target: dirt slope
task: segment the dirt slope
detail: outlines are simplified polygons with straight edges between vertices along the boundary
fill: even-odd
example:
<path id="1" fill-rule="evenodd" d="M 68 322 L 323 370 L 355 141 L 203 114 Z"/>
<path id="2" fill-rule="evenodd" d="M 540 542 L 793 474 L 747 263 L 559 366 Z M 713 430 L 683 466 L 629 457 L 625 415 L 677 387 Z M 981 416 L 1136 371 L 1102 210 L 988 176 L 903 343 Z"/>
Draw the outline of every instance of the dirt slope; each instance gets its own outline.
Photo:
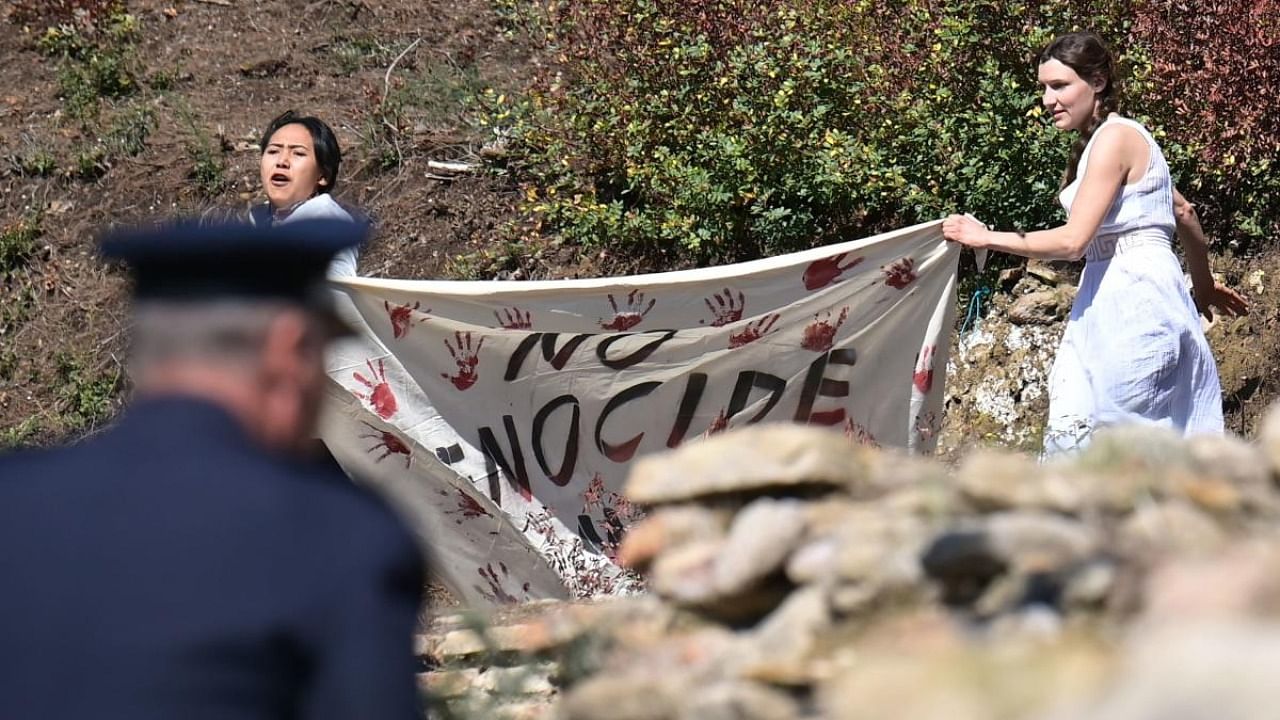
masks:
<path id="1" fill-rule="evenodd" d="M 36 7 L 45 0 L 13 0 L 0 10 L 0 346 L 0 447 L 53 441 L 97 429 L 115 412 L 122 387 L 123 281 L 93 258 L 93 234 L 106 225 L 173 212 L 240 211 L 259 198 L 256 141 L 268 119 L 289 107 L 316 114 L 334 126 L 345 154 L 336 198 L 373 215 L 379 233 L 361 261 L 364 274 L 401 277 L 565 277 L 603 272 L 606 268 L 551 244 L 534 254 L 503 247 L 497 230 L 514 218 L 519 189 L 500 178 L 475 173 L 441 181 L 429 161 L 474 161 L 490 138 L 468 121 L 472 100 L 485 86 L 511 92 L 543 61 L 529 43 L 507 33 L 489 0 L 129 0 L 127 8 L 137 21 L 136 40 L 126 57 L 140 82 L 136 93 L 102 102 L 95 114 L 75 118 L 65 87 L 65 63 L 36 47 L 44 25 L 22 26 L 11 21 L 20 4 Z M 1231 429 L 1251 435 L 1259 411 L 1280 387 L 1276 358 L 1280 337 L 1274 279 L 1280 278 L 1280 258 L 1272 257 L 1217 262 L 1234 284 L 1249 291 L 1258 306 L 1252 319 L 1221 324 L 1211 335 L 1222 369 Z M 130 130 L 146 136 L 133 154 L 115 149 Z"/>

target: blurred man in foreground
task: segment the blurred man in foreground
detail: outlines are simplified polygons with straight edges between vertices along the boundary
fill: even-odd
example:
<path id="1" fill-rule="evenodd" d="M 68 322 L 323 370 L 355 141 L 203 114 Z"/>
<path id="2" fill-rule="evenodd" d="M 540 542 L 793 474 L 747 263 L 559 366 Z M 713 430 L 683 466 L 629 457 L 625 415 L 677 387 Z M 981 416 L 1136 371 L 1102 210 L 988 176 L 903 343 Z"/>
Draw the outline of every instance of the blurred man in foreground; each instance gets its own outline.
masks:
<path id="1" fill-rule="evenodd" d="M 121 233 L 104 240 L 103 254 L 131 266 L 136 281 L 131 367 L 137 397 L 112 429 L 75 447 L 0 456 L 0 718 L 420 718 L 412 646 L 424 566 L 412 537 L 388 509 L 333 469 L 304 459 L 322 395 L 324 346 L 338 332 L 322 279 L 332 255 L 361 242 L 366 229 L 350 222 L 304 221 L 273 229 L 177 222 L 152 230 Z"/>

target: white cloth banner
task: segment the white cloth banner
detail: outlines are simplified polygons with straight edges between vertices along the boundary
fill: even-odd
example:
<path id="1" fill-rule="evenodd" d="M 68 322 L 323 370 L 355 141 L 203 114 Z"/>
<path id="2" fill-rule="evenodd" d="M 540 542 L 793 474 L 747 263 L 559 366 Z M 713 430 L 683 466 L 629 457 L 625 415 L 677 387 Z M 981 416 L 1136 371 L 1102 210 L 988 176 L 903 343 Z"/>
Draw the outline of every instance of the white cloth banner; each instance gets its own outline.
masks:
<path id="1" fill-rule="evenodd" d="M 351 302 L 345 309 L 362 334 L 337 346 L 328 363 L 332 399 L 320 432 L 344 469 L 389 491 L 412 517 L 432 551 L 436 574 L 465 602 L 480 604 L 625 592 L 637 588 L 636 579 L 611 561 L 625 528 L 640 515 L 621 495 L 631 461 L 728 428 L 761 422 L 815 423 L 841 429 L 855 441 L 932 451 L 938 427 L 960 247 L 944 242 L 938 221 L 843 244 L 725 267 L 604 279 L 514 282 L 453 282 L 344 278 L 335 283 Z"/>

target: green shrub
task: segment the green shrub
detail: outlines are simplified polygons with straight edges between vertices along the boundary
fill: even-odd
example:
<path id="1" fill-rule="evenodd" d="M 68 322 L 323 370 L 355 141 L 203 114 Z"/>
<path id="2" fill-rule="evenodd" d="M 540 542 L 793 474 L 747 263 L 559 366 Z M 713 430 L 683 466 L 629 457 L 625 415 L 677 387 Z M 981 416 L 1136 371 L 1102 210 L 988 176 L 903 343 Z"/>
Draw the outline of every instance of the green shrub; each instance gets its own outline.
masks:
<path id="1" fill-rule="evenodd" d="M 59 93 L 64 100 L 69 114 L 82 119 L 97 115 L 100 98 L 123 98 L 138 91 L 138 63 L 134 43 L 139 29 L 136 17 L 124 12 L 123 3 L 99 3 L 98 12 L 77 14 L 73 21 L 48 26 L 36 41 L 37 48 L 49 56 L 60 58 L 58 73 Z"/>
<path id="2" fill-rule="evenodd" d="M 110 167 L 110 163 L 107 151 L 100 143 L 92 143 L 82 147 L 77 151 L 73 160 L 72 175 L 77 179 L 89 181 L 95 180 L 106 174 Z"/>
<path id="3" fill-rule="evenodd" d="M 87 367 L 83 361 L 69 353 L 60 351 L 53 356 L 60 404 L 61 419 L 69 431 L 76 432 L 93 429 L 110 418 L 118 401 L 118 391 L 122 376 L 119 371 L 106 373 L 96 372 Z"/>
<path id="4" fill-rule="evenodd" d="M 227 166 L 223 156 L 224 141 L 213 137 L 205 130 L 184 100 L 176 103 L 176 111 L 180 121 L 187 131 L 186 148 L 191 164 L 188 176 L 194 183 L 198 192 L 206 198 L 216 197 L 229 187 L 231 182 L 227 175 Z"/>
<path id="5" fill-rule="evenodd" d="M 362 35 L 339 38 L 335 40 L 328 59 L 334 63 L 334 75 L 349 76 L 364 68 L 385 65 L 394 59 L 399 50 L 383 44 L 374 36 Z"/>
<path id="6" fill-rule="evenodd" d="M 542 5 L 550 20 L 537 25 L 559 60 L 517 98 L 489 94 L 488 126 L 509 141 L 505 164 L 498 168 L 524 185 L 529 223 L 586 246 L 609 246 L 628 254 L 705 264 L 794 250 L 967 211 L 1001 228 L 1049 226 L 1063 221 L 1055 196 L 1070 139 L 1050 127 L 1040 111 L 1034 64 L 1037 52 L 1056 33 L 1086 25 L 1115 41 L 1123 67 L 1135 77 L 1136 110 L 1148 117 L 1180 169 L 1189 155 L 1175 136 L 1180 124 L 1144 96 L 1158 80 L 1155 49 L 1133 38 L 1135 7 L 1153 17 L 1161 4 L 1103 0 L 1026 5 L 1008 0 L 893 0 L 888 2 L 795 0 L 761 3 L 742 0 L 583 0 Z M 518 14 L 527 27 L 538 13 Z M 1210 192 L 1239 194 L 1239 185 Z"/>
<path id="7" fill-rule="evenodd" d="M 1129 45 L 1142 48 L 1153 61 L 1143 70 L 1141 105 L 1168 130 L 1170 165 L 1190 199 L 1200 203 L 1200 214 L 1210 228 L 1244 251 L 1252 250 L 1264 239 L 1280 235 L 1280 116 L 1275 109 L 1275 87 L 1280 81 L 1280 0 L 1193 4 L 1144 1 L 1136 4 Z"/>
<path id="8" fill-rule="evenodd" d="M 3 227 L 0 231 L 0 279 L 5 278 L 25 266 L 34 256 L 38 246 L 37 242 L 42 233 L 40 215 L 30 214 Z"/>
<path id="9" fill-rule="evenodd" d="M 112 152 L 135 157 L 146 148 L 146 141 L 155 125 L 155 114 L 149 106 L 139 103 L 125 108 L 115 117 L 107 133 L 106 143 Z"/>
<path id="10" fill-rule="evenodd" d="M 403 47 L 377 49 L 374 58 L 387 64 L 393 72 L 375 86 L 368 84 L 363 87 L 364 109 L 358 118 L 360 140 L 367 167 L 377 172 L 393 170 L 405 164 L 407 158 L 424 155 L 429 151 L 442 148 L 431 137 L 435 132 L 450 139 L 475 128 L 471 113 L 474 101 L 485 88 L 475 57 L 468 55 L 447 62 L 433 61 L 419 65 L 413 60 L 417 41 Z M 464 142 L 451 140 L 447 144 L 455 153 Z"/>
<path id="11" fill-rule="evenodd" d="M 226 173 L 226 165 L 220 154 L 205 137 L 198 137 L 187 145 L 192 164 L 189 176 L 200 193 L 206 197 L 215 197 L 228 187 L 229 183 Z"/>
<path id="12" fill-rule="evenodd" d="M 30 177 L 49 177 L 57 172 L 57 160 L 50 151 L 42 147 L 33 147 L 24 153 L 13 156 L 10 160 L 11 165 L 18 174 Z"/>

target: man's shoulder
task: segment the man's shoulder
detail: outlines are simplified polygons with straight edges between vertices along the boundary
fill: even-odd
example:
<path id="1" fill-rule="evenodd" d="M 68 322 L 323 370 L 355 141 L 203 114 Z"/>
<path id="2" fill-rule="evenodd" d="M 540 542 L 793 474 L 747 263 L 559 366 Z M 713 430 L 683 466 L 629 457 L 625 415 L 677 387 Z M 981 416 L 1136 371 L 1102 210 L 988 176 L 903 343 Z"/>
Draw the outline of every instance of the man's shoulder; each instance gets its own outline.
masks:
<path id="1" fill-rule="evenodd" d="M 95 452 L 92 446 L 98 444 L 95 440 L 66 446 L 45 448 L 25 448 L 0 453 L 0 493 L 15 491 L 25 486 L 27 481 L 48 483 L 63 477 L 72 477 L 85 468 L 103 465 L 102 460 L 94 460 Z"/>

